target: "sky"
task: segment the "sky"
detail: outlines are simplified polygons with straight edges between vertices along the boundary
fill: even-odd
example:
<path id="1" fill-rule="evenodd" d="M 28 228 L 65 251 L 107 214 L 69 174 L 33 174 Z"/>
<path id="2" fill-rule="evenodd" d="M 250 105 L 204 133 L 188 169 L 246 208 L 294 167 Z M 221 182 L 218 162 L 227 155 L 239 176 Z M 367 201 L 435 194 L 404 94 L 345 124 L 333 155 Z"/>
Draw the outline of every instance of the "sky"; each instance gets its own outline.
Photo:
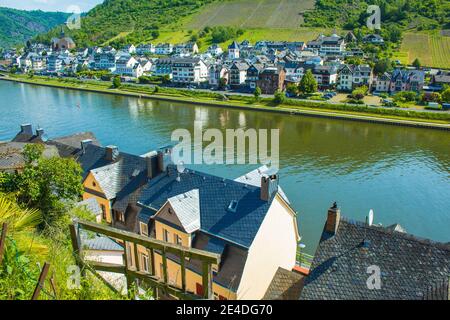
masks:
<path id="1" fill-rule="evenodd" d="M 35 10 L 39 9 L 45 11 L 53 11 L 74 12 L 74 5 L 81 9 L 82 12 L 86 12 L 92 8 L 96 5 L 102 2 L 104 0 L 0 0 L 0 7 L 8 7 L 17 9 L 28 10 Z"/>

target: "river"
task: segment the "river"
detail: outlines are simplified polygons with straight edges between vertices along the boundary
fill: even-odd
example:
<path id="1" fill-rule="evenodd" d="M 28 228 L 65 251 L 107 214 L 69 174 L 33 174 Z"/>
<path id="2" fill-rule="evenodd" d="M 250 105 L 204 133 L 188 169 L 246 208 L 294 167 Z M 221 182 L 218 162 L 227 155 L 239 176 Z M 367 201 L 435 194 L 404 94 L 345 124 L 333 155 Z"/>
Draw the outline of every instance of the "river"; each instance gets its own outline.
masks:
<path id="1" fill-rule="evenodd" d="M 18 130 L 20 124 L 29 122 L 44 128 L 50 138 L 82 131 L 93 131 L 103 145 L 114 144 L 124 151 L 138 154 L 142 154 L 168 144 L 173 130 L 183 128 L 193 131 L 195 121 L 201 121 L 204 128 L 217 128 L 223 131 L 228 128 L 280 129 L 280 183 L 298 214 L 298 223 L 303 242 L 308 253 L 313 254 L 323 228 L 327 210 L 333 201 L 337 201 L 343 215 L 363 222 L 370 209 L 374 209 L 374 223 L 380 223 L 385 226 L 398 223 L 415 235 L 445 242 L 450 241 L 450 133 L 445 131 L 299 116 L 165 102 L 53 88 L 0 81 L 0 141 L 11 139 Z M 194 168 L 210 173 L 230 178 L 237 177 L 256 167 L 248 165 L 201 165 Z"/>

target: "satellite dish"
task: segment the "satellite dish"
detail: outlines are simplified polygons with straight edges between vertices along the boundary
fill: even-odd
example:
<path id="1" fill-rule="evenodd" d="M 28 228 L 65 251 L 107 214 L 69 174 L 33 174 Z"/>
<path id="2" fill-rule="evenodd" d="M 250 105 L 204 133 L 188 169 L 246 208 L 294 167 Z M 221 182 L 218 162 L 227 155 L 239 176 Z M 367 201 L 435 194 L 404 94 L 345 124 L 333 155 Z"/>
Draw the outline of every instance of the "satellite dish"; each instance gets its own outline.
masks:
<path id="1" fill-rule="evenodd" d="M 374 212 L 372 208 L 369 212 L 368 223 L 368 224 L 370 227 L 373 223 L 374 216 Z"/>

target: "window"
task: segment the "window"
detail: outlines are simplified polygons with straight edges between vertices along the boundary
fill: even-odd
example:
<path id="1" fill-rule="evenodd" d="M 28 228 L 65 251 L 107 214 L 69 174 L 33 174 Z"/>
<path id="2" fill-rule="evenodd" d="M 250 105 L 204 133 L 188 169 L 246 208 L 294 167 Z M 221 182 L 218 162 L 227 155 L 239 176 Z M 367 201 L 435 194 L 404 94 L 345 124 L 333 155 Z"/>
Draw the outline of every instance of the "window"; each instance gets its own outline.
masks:
<path id="1" fill-rule="evenodd" d="M 149 259 L 148 255 L 144 254 L 141 254 L 141 267 L 143 271 L 148 272 L 149 272 Z"/>
<path id="2" fill-rule="evenodd" d="M 118 211 L 114 211 L 114 216 L 116 221 L 121 221 L 119 222 L 125 223 L 125 218 L 124 213 Z"/>
<path id="3" fill-rule="evenodd" d="M 94 180 L 92 183 L 93 188 L 94 187 L 96 187 L 96 182 Z"/>
<path id="4" fill-rule="evenodd" d="M 148 225 L 144 223 L 140 222 L 140 234 L 146 236 L 148 236 Z"/>
<path id="5" fill-rule="evenodd" d="M 174 243 L 178 245 L 182 245 L 182 240 L 181 238 L 178 234 L 174 234 Z"/>
<path id="6" fill-rule="evenodd" d="M 169 239 L 170 234 L 168 230 L 164 229 L 163 230 L 163 240 L 166 242 L 170 242 Z"/>
<path id="7" fill-rule="evenodd" d="M 106 218 L 106 208 L 104 204 L 100 204 L 102 212 L 102 219 L 105 220 L 106 220 L 107 216 Z"/>

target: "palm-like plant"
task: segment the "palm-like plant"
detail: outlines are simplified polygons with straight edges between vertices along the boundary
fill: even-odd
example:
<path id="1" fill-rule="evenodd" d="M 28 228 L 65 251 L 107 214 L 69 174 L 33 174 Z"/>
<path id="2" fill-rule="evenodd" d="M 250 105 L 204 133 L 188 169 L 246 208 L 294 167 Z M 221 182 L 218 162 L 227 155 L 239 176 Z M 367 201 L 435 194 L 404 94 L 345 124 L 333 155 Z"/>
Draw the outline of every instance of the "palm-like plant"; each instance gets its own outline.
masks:
<path id="1" fill-rule="evenodd" d="M 29 231 L 42 222 L 42 216 L 40 211 L 35 209 L 24 209 L 19 206 L 16 202 L 6 195 L 0 194 L 0 224 L 8 223 L 10 232 L 14 232 Z"/>

